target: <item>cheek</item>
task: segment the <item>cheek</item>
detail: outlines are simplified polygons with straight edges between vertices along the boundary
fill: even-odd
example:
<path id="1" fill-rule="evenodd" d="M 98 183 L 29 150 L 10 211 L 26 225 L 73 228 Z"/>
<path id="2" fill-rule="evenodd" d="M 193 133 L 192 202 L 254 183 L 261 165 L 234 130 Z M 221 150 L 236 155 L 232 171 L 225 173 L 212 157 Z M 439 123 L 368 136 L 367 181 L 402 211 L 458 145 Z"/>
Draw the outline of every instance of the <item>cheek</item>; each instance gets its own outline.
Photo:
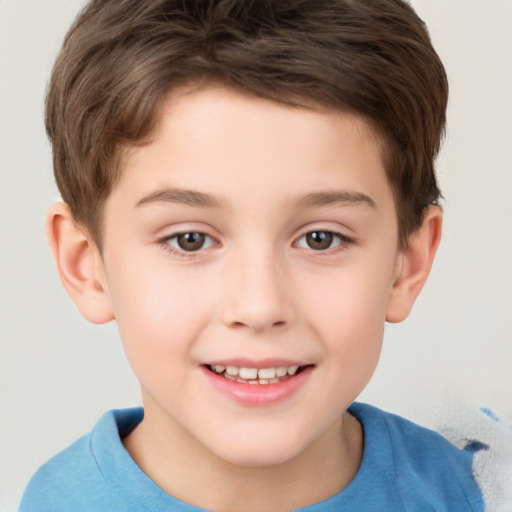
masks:
<path id="1" fill-rule="evenodd" d="M 384 330 L 387 303 L 390 287 L 390 279 L 383 278 L 384 271 L 371 272 L 369 266 L 363 264 L 360 268 L 353 267 L 347 271 L 343 270 L 329 280 L 317 280 L 316 285 L 311 283 L 313 293 L 309 294 L 307 309 L 311 312 L 311 323 L 323 341 L 335 366 L 332 371 L 339 371 L 341 366 L 344 382 L 361 382 L 365 385 L 377 363 L 381 348 Z"/>
<path id="2" fill-rule="evenodd" d="M 143 382 L 148 379 L 167 379 L 184 368 L 192 344 L 200 328 L 202 319 L 201 313 L 205 308 L 193 285 L 178 273 L 171 275 L 168 269 L 162 268 L 157 265 L 134 266 L 140 271 L 129 274 L 119 267 L 111 275 L 111 294 L 118 328 L 127 357 L 137 377 Z"/>
<path id="3" fill-rule="evenodd" d="M 327 273 L 323 276 L 319 275 L 312 276 L 308 287 L 307 302 L 306 310 L 313 311 L 313 316 L 319 319 L 322 325 L 336 333 L 357 331 L 370 333 L 373 329 L 381 333 L 385 320 L 387 303 L 391 287 L 391 278 L 392 272 L 385 269 L 373 271 L 370 265 L 363 264 L 339 270 L 335 273 Z"/>
<path id="4" fill-rule="evenodd" d="M 326 338 L 329 344 L 329 351 L 335 364 L 343 366 L 343 379 L 347 382 L 361 382 L 365 385 L 373 372 L 380 354 L 384 331 L 384 309 L 379 301 L 372 295 L 368 296 L 363 288 L 358 288 L 349 292 L 336 302 L 336 307 L 330 309 L 330 321 L 325 323 L 326 327 Z"/>

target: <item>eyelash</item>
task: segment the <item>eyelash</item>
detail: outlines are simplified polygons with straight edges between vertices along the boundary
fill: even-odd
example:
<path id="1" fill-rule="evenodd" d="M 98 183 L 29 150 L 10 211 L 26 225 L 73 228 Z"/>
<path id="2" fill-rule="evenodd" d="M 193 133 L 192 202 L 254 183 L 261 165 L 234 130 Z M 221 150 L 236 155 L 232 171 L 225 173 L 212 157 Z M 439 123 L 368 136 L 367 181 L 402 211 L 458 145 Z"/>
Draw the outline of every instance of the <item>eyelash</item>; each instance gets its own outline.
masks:
<path id="1" fill-rule="evenodd" d="M 199 231 L 188 231 L 174 234 L 163 238 L 158 241 L 161 246 L 169 253 L 184 258 L 191 258 L 196 257 L 198 253 L 214 246 L 220 242 L 203 232 Z M 328 255 L 337 253 L 347 249 L 347 246 L 355 242 L 348 237 L 335 231 L 318 229 L 309 231 L 305 233 L 296 239 L 293 245 L 302 249 L 310 250 L 319 255 Z M 178 237 L 187 235 L 199 235 L 210 241 L 208 247 L 201 246 L 196 250 L 188 251 L 184 249 L 172 246 L 171 241 L 178 240 Z M 300 246 L 299 241 L 315 234 L 330 237 L 332 237 L 329 247 L 325 248 L 315 249 L 311 247 Z M 334 246 L 330 246 L 335 240 L 339 241 Z"/>

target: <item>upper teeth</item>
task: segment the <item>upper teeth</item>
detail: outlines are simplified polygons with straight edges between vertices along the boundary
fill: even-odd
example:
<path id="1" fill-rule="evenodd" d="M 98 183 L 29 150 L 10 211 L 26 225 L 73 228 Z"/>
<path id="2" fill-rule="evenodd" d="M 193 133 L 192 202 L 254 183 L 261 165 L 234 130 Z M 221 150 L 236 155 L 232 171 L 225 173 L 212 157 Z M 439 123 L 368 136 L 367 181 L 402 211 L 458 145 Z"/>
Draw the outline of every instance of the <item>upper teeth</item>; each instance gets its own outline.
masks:
<path id="1" fill-rule="evenodd" d="M 229 376 L 238 376 L 245 380 L 260 379 L 264 379 L 266 380 L 287 375 L 293 375 L 298 371 L 298 366 L 291 366 L 273 367 L 257 369 L 258 368 L 243 367 L 216 365 L 212 366 L 212 368 L 216 373 L 220 374 L 225 371 Z"/>

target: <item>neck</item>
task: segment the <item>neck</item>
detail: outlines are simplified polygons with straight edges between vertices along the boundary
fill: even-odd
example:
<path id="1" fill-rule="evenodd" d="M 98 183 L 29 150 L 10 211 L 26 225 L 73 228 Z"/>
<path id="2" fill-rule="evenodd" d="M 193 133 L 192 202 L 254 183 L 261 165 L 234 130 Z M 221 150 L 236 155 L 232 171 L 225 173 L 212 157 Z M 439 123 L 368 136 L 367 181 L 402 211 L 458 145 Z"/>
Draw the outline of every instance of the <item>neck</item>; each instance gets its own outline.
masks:
<path id="1" fill-rule="evenodd" d="M 214 455 L 189 435 L 183 433 L 178 426 L 168 429 L 157 428 L 150 418 L 145 418 L 138 427 L 123 440 L 125 447 L 138 465 L 156 484 L 169 494 L 182 501 L 197 507 L 222 512 L 279 512 L 302 507 L 323 501 L 339 492 L 349 484 L 357 472 L 362 458 L 363 444 L 362 428 L 355 418 L 347 413 L 334 423 L 311 445 L 293 459 L 277 465 L 249 467 L 232 464 Z"/>

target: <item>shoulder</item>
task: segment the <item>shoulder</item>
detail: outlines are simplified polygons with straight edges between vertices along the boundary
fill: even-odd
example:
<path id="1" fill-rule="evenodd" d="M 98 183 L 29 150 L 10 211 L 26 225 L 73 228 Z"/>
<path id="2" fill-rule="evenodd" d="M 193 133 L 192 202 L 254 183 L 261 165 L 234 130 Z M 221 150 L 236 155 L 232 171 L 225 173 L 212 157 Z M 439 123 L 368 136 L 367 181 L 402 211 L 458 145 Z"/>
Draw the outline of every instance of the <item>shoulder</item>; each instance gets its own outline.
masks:
<path id="1" fill-rule="evenodd" d="M 44 464 L 34 475 L 25 489 L 18 512 L 27 512 L 36 511 L 41 512 L 50 511 L 55 512 L 75 510 L 99 511 L 109 509 L 112 497 L 111 484 L 105 474 L 102 458 L 111 457 L 118 457 L 117 453 L 123 449 L 119 429 L 119 415 L 126 424 L 132 422 L 136 423 L 143 417 L 140 409 L 132 409 L 123 411 L 111 411 L 102 416 L 92 431 L 82 437 Z"/>
<path id="2" fill-rule="evenodd" d="M 87 434 L 44 464 L 33 476 L 23 494 L 19 512 L 40 511 L 57 511 L 64 510 L 71 504 L 78 507 L 84 496 L 88 494 L 91 488 L 100 489 L 105 486 L 97 469 L 93 455 L 90 449 L 91 439 L 91 434 Z"/>
<path id="3" fill-rule="evenodd" d="M 403 462 L 406 466 L 419 464 L 424 465 L 426 461 L 433 462 L 437 459 L 453 459 L 454 464 L 465 467 L 471 465 L 473 456 L 471 452 L 458 449 L 438 433 L 414 423 L 400 416 L 386 412 L 370 405 L 356 403 L 350 408 L 350 412 L 356 416 L 362 424 L 366 434 L 376 438 L 382 443 L 388 440 L 392 445 L 397 461 Z M 403 456 L 407 460 L 401 460 Z"/>
<path id="4" fill-rule="evenodd" d="M 365 436 L 365 448 L 362 469 L 366 461 L 366 467 L 370 466 L 374 472 L 387 475 L 380 478 L 384 483 L 382 493 L 393 495 L 396 500 L 395 506 L 405 507 L 409 510 L 458 510 L 479 511 L 483 510 L 482 494 L 474 479 L 472 470 L 474 451 L 457 448 L 438 433 L 415 424 L 401 417 L 364 404 L 353 404 L 349 411 L 361 422 Z"/>

